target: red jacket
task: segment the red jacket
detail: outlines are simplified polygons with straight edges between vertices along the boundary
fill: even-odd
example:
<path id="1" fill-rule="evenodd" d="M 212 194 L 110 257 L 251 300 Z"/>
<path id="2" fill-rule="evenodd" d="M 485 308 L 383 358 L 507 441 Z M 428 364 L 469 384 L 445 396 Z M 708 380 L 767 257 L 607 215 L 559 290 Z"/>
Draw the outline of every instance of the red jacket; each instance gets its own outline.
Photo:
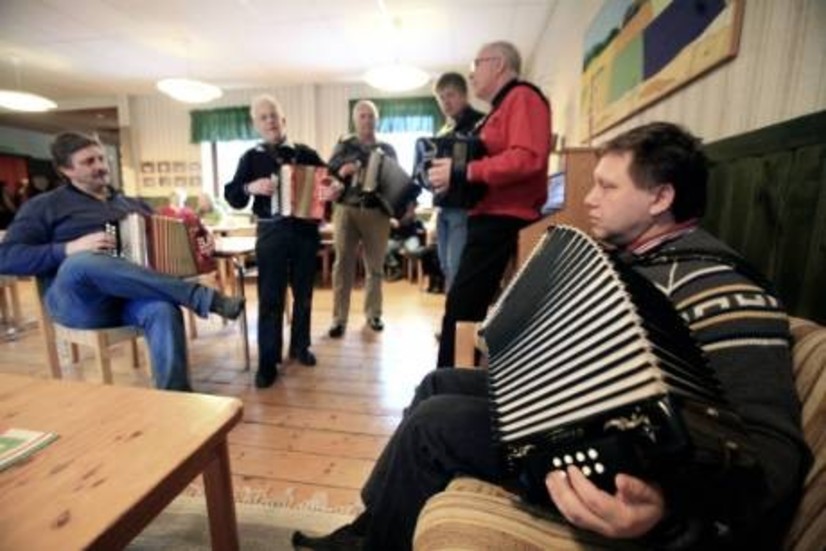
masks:
<path id="1" fill-rule="evenodd" d="M 500 215 L 511 216 L 531 221 L 539 218 L 540 210 L 546 199 L 548 163 L 551 146 L 551 113 L 549 105 L 536 89 L 529 85 L 515 81 L 506 85 L 493 100 L 493 110 L 481 130 L 480 137 L 486 148 L 487 156 L 468 164 L 468 180 L 486 184 L 487 191 L 479 203 L 470 210 L 470 215 Z"/>

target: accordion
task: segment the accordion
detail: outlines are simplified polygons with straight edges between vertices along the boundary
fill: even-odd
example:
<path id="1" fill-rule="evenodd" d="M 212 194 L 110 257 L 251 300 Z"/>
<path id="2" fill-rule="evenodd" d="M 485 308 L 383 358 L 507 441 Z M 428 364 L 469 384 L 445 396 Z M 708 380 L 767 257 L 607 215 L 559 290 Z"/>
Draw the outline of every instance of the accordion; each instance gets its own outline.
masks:
<path id="1" fill-rule="evenodd" d="M 325 194 L 324 187 L 328 185 L 329 181 L 326 167 L 294 164 L 282 164 L 279 176 L 273 175 L 272 179 L 275 186 L 275 192 L 271 200 L 273 214 L 279 214 L 283 216 L 292 216 L 305 219 L 320 220 L 324 218 L 325 204 Z"/>
<path id="2" fill-rule="evenodd" d="M 494 306 L 479 330 L 489 353 L 489 391 L 495 439 L 506 468 L 530 501 L 550 504 L 544 480 L 547 472 L 574 464 L 599 487 L 613 493 L 615 474 L 622 472 L 662 482 L 691 480 L 710 473 L 753 473 L 756 462 L 741 421 L 726 403 L 721 387 L 700 348 L 666 296 L 630 266 L 605 252 L 596 242 L 579 230 L 559 225 L 546 234 Z"/>
<path id="3" fill-rule="evenodd" d="M 411 177 L 398 163 L 395 159 L 387 155 L 379 149 L 372 149 L 368 155 L 366 164 L 362 164 L 354 178 L 353 183 L 360 191 L 377 198 L 380 206 L 388 215 L 393 216 L 404 209 L 406 203 L 415 199 L 418 195 L 419 190 L 412 182 Z"/>
<path id="4" fill-rule="evenodd" d="M 188 277 L 216 270 L 215 259 L 200 254 L 200 245 L 206 237 L 204 230 L 196 220 L 184 219 L 155 215 L 147 216 L 137 213 L 131 213 L 120 220 L 107 223 L 104 230 L 115 237 L 116 246 L 111 255 L 123 258 L 138 265 L 148 267 L 160 273 L 178 277 Z"/>
<path id="5" fill-rule="evenodd" d="M 445 201 L 451 205 L 456 205 L 468 208 L 474 206 L 484 195 L 485 188 L 479 184 L 473 185 L 468 184 L 466 177 L 468 162 L 484 157 L 485 151 L 484 144 L 478 137 L 472 136 L 456 135 L 432 138 L 419 138 L 415 145 L 414 178 L 417 183 L 424 188 L 432 191 L 433 187 L 427 176 L 427 172 L 431 166 L 433 159 L 442 158 L 450 158 L 452 162 L 450 186 L 444 197 Z"/>

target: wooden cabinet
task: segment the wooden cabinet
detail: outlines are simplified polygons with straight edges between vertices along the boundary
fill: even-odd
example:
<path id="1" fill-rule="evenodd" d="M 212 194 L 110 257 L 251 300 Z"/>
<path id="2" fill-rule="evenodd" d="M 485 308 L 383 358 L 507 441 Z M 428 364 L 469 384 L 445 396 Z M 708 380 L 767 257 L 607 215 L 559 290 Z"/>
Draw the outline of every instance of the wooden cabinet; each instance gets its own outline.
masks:
<path id="1" fill-rule="evenodd" d="M 564 224 L 572 226 L 588 231 L 589 227 L 587 210 L 584 204 L 584 199 L 591 187 L 593 170 L 597 162 L 597 149 L 584 147 L 566 149 L 556 154 L 563 155 L 563 168 L 565 175 L 565 191 L 563 208 L 555 213 L 551 214 L 524 228 L 520 233 L 517 254 L 517 267 L 521 266 L 545 231 L 552 224 Z"/>

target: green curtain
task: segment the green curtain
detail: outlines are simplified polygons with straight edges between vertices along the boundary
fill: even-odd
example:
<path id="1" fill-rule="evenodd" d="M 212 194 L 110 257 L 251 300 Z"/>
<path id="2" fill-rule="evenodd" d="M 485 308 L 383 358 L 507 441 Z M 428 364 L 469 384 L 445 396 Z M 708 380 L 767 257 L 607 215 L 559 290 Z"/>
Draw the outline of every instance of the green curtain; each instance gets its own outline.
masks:
<path id="1" fill-rule="evenodd" d="M 194 110 L 190 112 L 191 120 L 191 143 L 227 141 L 236 140 L 251 140 L 259 138 L 252 125 L 249 113 L 249 107 L 243 106 L 203 110 Z"/>
<path id="2" fill-rule="evenodd" d="M 366 98 L 375 103 L 379 111 L 380 117 L 378 131 L 382 133 L 407 132 L 422 132 L 432 134 L 446 122 L 434 97 L 426 97 L 396 98 L 391 99 L 385 98 Z M 360 100 L 354 99 L 349 101 L 349 111 L 351 114 L 355 103 Z M 351 116 L 349 125 L 351 133 L 355 131 Z"/>

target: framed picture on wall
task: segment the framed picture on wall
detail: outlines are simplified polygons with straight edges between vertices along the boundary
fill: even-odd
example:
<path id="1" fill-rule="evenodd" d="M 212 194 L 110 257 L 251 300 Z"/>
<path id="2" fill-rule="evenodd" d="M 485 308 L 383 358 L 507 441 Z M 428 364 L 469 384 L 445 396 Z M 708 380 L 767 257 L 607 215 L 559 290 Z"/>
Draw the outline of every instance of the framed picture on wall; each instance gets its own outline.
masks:
<path id="1" fill-rule="evenodd" d="M 143 161 L 140 166 L 140 170 L 142 174 L 155 174 L 155 163 L 150 161 Z"/>
<path id="2" fill-rule="evenodd" d="M 189 187 L 196 188 L 200 188 L 201 186 L 201 177 L 199 176 L 190 176 L 189 179 Z"/>
<path id="3" fill-rule="evenodd" d="M 158 182 L 160 187 L 172 187 L 172 181 L 171 177 L 167 176 L 163 176 L 159 177 Z"/>
<path id="4" fill-rule="evenodd" d="M 162 161 L 157 163 L 157 172 L 160 173 L 169 173 L 170 171 L 170 162 L 166 161 Z"/>
<path id="5" fill-rule="evenodd" d="M 591 138 L 616 125 L 731 59 L 737 55 L 743 18 L 744 0 L 718 0 L 703 2 L 605 0 L 601 8 L 586 30 L 584 38 L 584 56 L 582 62 L 579 123 L 582 136 Z"/>
<path id="6" fill-rule="evenodd" d="M 172 163 L 174 164 L 172 168 L 174 173 L 182 173 L 186 172 L 186 164 L 187 163 L 180 161 Z"/>
<path id="7" fill-rule="evenodd" d="M 201 166 L 199 162 L 190 162 L 188 166 L 188 169 L 190 173 L 199 173 L 201 169 Z"/>
<path id="8" fill-rule="evenodd" d="M 174 185 L 176 188 L 181 187 L 186 187 L 188 182 L 187 177 L 185 176 L 175 176 L 174 179 Z"/>
<path id="9" fill-rule="evenodd" d="M 143 177 L 141 181 L 141 184 L 143 188 L 154 187 L 158 186 L 157 185 L 157 179 L 154 177 Z"/>

